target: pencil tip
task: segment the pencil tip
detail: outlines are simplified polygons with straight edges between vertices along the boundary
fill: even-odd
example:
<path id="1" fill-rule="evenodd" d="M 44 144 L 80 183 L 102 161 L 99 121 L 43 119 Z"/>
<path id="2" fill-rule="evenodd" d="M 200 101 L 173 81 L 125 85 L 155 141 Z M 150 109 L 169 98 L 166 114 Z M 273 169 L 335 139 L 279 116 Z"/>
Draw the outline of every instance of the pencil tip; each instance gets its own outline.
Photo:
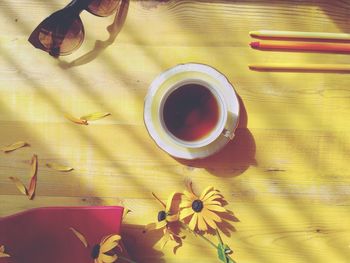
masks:
<path id="1" fill-rule="evenodd" d="M 253 37 L 257 36 L 257 32 L 255 31 L 250 31 L 249 34 L 252 38 Z"/>
<path id="2" fill-rule="evenodd" d="M 257 41 L 253 41 L 255 42 L 251 42 L 250 45 L 252 48 L 258 48 L 260 45 L 261 44 Z"/>

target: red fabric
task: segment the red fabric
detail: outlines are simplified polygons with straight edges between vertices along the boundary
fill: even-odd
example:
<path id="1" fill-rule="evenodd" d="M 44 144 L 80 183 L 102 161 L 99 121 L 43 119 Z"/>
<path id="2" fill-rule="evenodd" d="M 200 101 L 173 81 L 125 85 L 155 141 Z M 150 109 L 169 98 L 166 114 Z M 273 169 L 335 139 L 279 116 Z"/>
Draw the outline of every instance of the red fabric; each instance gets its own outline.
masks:
<path id="1" fill-rule="evenodd" d="M 92 247 L 100 242 L 103 237 L 110 234 L 119 234 L 122 219 L 123 207 L 111 206 L 113 207 L 60 207 L 32 209 L 24 212 L 0 219 L 0 245 L 5 245 L 6 253 L 10 254 L 12 258 L 0 258 L 0 263 L 86 263 L 93 262 L 91 255 Z M 69 228 L 74 228 L 85 236 L 89 244 L 89 248 L 85 248 L 81 241 L 77 238 Z"/>

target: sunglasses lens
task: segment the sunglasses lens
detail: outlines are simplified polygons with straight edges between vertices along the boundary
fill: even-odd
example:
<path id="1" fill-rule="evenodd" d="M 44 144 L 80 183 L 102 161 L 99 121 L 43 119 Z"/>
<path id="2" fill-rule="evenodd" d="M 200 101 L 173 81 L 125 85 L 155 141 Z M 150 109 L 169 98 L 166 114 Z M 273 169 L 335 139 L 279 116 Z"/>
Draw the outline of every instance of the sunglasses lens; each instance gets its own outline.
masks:
<path id="1" fill-rule="evenodd" d="M 64 23 L 58 24 L 54 27 L 47 27 L 49 28 L 42 27 L 39 33 L 38 38 L 40 42 L 46 49 L 50 54 L 54 56 L 63 55 L 68 55 L 73 51 L 80 47 L 84 37 L 84 32 L 83 28 L 82 23 L 79 17 L 68 24 Z"/>
<path id="2" fill-rule="evenodd" d="M 62 15 L 59 13 L 57 13 L 52 15 L 46 19 L 36 28 L 28 39 L 31 44 L 36 47 L 50 53 L 53 56 L 57 57 L 60 55 L 67 55 L 71 53 L 78 48 L 79 48 L 84 38 L 84 31 L 82 22 L 79 17 L 73 17 L 73 18 Z"/>
<path id="3" fill-rule="evenodd" d="M 88 6 L 87 10 L 95 15 L 100 16 L 108 16 L 112 14 L 117 8 L 119 5 L 121 1 L 122 0 L 92 0 L 90 4 Z"/>

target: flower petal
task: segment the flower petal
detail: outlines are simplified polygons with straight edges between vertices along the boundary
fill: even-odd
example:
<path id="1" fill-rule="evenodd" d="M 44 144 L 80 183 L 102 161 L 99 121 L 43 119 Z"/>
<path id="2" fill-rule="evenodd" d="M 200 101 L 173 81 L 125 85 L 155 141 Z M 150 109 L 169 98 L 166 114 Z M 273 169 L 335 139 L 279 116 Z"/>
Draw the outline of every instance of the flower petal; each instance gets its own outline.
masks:
<path id="1" fill-rule="evenodd" d="M 202 231 L 207 231 L 207 229 L 208 229 L 206 224 L 203 218 L 203 214 L 202 213 L 198 213 L 198 229 Z"/>
<path id="2" fill-rule="evenodd" d="M 203 209 L 202 213 L 204 213 L 205 218 L 209 218 L 215 221 L 216 222 L 222 222 L 221 216 L 220 218 L 216 213 L 211 211 L 207 209 Z"/>
<path id="3" fill-rule="evenodd" d="M 181 194 L 176 192 L 173 192 L 168 199 L 166 205 L 165 212 L 169 212 L 173 214 L 175 214 L 176 213 L 178 209 L 176 208 L 178 207 L 181 200 Z"/>
<path id="4" fill-rule="evenodd" d="M 9 177 L 10 180 L 14 183 L 15 183 L 15 184 L 17 188 L 22 194 L 27 195 L 27 190 L 24 184 L 16 177 Z"/>
<path id="5" fill-rule="evenodd" d="M 218 201 L 214 200 L 209 201 L 207 200 L 203 202 L 204 206 L 213 205 L 217 205 L 222 206 L 222 203 Z"/>
<path id="6" fill-rule="evenodd" d="M 55 163 L 46 163 L 46 166 L 54 170 L 62 172 L 68 172 L 74 170 L 74 168 L 62 165 Z"/>
<path id="7" fill-rule="evenodd" d="M 87 120 L 80 119 L 73 116 L 69 114 L 64 114 L 65 118 L 69 120 L 74 123 L 84 125 L 88 125 L 88 124 Z"/>
<path id="8" fill-rule="evenodd" d="M 108 255 L 101 253 L 98 258 L 98 260 L 99 260 L 103 263 L 111 263 L 115 262 L 118 258 L 116 254 L 112 255 Z"/>
<path id="9" fill-rule="evenodd" d="M 193 201 L 198 199 L 198 197 L 192 193 L 186 190 L 184 190 L 183 193 L 188 200 Z"/>
<path id="10" fill-rule="evenodd" d="M 195 230 L 197 224 L 198 218 L 198 214 L 196 213 L 194 213 L 188 225 L 191 230 Z"/>
<path id="11" fill-rule="evenodd" d="M 183 208 L 191 207 L 192 206 L 192 202 L 194 201 L 189 200 L 185 199 L 187 200 L 182 200 L 179 206 L 180 209 Z"/>
<path id="12" fill-rule="evenodd" d="M 219 212 L 226 212 L 226 209 L 220 205 L 208 205 L 205 207 L 209 210 Z"/>
<path id="13" fill-rule="evenodd" d="M 0 149 L 2 151 L 5 153 L 7 153 L 18 149 L 26 146 L 30 146 L 29 145 L 27 142 L 21 141 L 17 141 L 19 142 L 16 142 L 10 145 L 5 146 Z"/>
<path id="14" fill-rule="evenodd" d="M 91 121 L 98 120 L 111 115 L 111 113 L 107 112 L 98 112 L 94 113 L 83 116 L 80 117 L 81 120 Z"/>
<path id="15" fill-rule="evenodd" d="M 216 197 L 215 199 L 220 197 L 223 198 L 223 196 L 216 190 L 214 190 L 210 192 L 205 195 L 203 199 L 200 200 L 204 201 L 207 200 L 209 198 L 214 196 Z"/>
<path id="16" fill-rule="evenodd" d="M 180 219 L 181 220 L 182 220 L 191 215 L 195 213 L 191 207 L 190 208 L 186 208 L 181 210 L 180 213 L 179 217 Z"/>
<path id="17" fill-rule="evenodd" d="M 166 217 L 166 221 L 169 222 L 173 222 L 178 221 L 179 217 L 179 215 L 177 214 L 173 215 L 167 215 Z"/>
<path id="18" fill-rule="evenodd" d="M 121 240 L 121 236 L 119 235 L 111 235 L 106 238 L 104 238 L 102 242 L 100 244 L 100 253 L 104 253 L 109 251 L 117 246 L 119 241 Z"/>
<path id="19" fill-rule="evenodd" d="M 213 220 L 209 217 L 205 217 L 203 214 L 203 217 L 208 226 L 209 226 L 214 229 L 218 228 L 217 227 L 217 226 L 214 220 Z"/>
<path id="20" fill-rule="evenodd" d="M 215 194 L 211 196 L 211 197 L 203 199 L 202 201 L 204 202 L 208 202 L 216 200 L 217 201 L 218 201 L 224 198 L 222 195 L 218 194 Z"/>
<path id="21" fill-rule="evenodd" d="M 35 191 L 36 191 L 37 177 L 38 159 L 37 155 L 35 154 L 33 154 L 31 162 L 31 179 L 29 187 L 27 193 L 28 193 L 28 197 L 31 201 L 34 197 Z"/>
<path id="22" fill-rule="evenodd" d="M 204 199 L 207 194 L 211 193 L 214 189 L 214 187 L 212 186 L 208 186 L 201 194 L 199 199 L 202 200 Z"/>
<path id="23" fill-rule="evenodd" d="M 72 227 L 68 228 L 73 232 L 78 239 L 82 242 L 85 247 L 89 246 L 88 245 L 88 243 L 85 237 L 79 232 Z"/>

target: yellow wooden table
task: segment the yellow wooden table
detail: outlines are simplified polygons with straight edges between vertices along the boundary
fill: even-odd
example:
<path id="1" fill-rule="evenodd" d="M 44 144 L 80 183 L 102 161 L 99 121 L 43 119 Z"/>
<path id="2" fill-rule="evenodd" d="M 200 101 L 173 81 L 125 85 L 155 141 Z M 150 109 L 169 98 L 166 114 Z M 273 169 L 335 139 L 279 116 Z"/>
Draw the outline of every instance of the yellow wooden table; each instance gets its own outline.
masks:
<path id="1" fill-rule="evenodd" d="M 20 140 L 26 140 L 32 146 L 7 154 L 0 153 L 0 217 L 31 208 L 45 206 L 110 205 L 123 204 L 133 211 L 125 219 L 126 243 L 131 254 L 140 262 L 193 262 L 210 263 L 217 262 L 216 253 L 204 242 L 189 235 L 175 256 L 170 245 L 160 251 L 158 234 L 142 234 L 142 226 L 154 220 L 159 207 L 150 192 L 155 192 L 164 200 L 171 191 L 182 191 L 186 180 L 192 180 L 198 192 L 210 184 L 221 190 L 239 221 L 234 224 L 236 231 L 224 239 L 234 251 L 233 258 L 239 263 L 268 262 L 319 262 L 350 263 L 350 169 L 349 163 L 350 143 L 350 75 L 333 73 L 267 72 L 249 71 L 247 64 L 261 62 L 330 63 L 348 63 L 350 55 L 309 53 L 256 51 L 249 47 L 249 31 L 263 29 L 332 32 L 350 32 L 350 1 L 293 1 L 274 0 L 270 1 L 223 1 L 130 1 L 126 8 L 126 21 L 119 21 L 116 41 L 94 42 L 109 39 L 106 27 L 113 22 L 115 16 L 100 18 L 85 12 L 81 14 L 87 36 L 81 48 L 72 55 L 57 60 L 27 43 L 28 36 L 40 21 L 56 10 L 64 6 L 66 1 L 15 0 L 0 2 L 0 146 Z M 242 100 L 241 122 L 235 139 L 219 154 L 205 161 L 187 162 L 176 160 L 158 148 L 148 134 L 143 123 L 143 102 L 151 81 L 161 72 L 175 65 L 187 62 L 205 63 L 216 68 L 228 77 Z M 39 156 L 39 168 L 37 194 L 33 202 L 21 195 L 8 177 L 16 176 L 27 183 L 29 162 L 33 152 Z M 64 111 L 78 116 L 97 111 L 109 111 L 111 116 L 87 126 L 76 125 L 63 118 Z M 46 162 L 55 162 L 75 167 L 71 173 L 61 173 L 45 167 Z"/>

